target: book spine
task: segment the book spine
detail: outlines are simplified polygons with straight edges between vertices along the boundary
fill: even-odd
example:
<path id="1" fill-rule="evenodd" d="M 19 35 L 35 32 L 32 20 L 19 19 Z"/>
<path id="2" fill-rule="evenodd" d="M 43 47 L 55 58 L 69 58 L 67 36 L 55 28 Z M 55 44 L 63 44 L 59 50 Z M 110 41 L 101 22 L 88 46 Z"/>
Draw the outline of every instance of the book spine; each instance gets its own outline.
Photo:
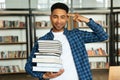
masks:
<path id="1" fill-rule="evenodd" d="M 60 68 L 54 67 L 39 67 L 33 66 L 33 71 L 37 71 L 48 72 L 57 72 L 61 69 Z"/>
<path id="2" fill-rule="evenodd" d="M 63 67 L 62 64 L 57 64 L 53 63 L 49 64 L 51 63 L 37 63 L 37 66 L 42 67 L 55 67 L 62 68 Z"/>
<path id="3" fill-rule="evenodd" d="M 44 59 L 36 58 L 32 58 L 32 62 L 37 62 L 50 63 L 56 63 L 61 64 L 61 60 L 59 59 Z"/>
<path id="4" fill-rule="evenodd" d="M 60 57 L 56 56 L 47 56 L 49 55 L 44 56 L 40 55 L 36 55 L 36 58 L 45 59 L 60 59 Z"/>

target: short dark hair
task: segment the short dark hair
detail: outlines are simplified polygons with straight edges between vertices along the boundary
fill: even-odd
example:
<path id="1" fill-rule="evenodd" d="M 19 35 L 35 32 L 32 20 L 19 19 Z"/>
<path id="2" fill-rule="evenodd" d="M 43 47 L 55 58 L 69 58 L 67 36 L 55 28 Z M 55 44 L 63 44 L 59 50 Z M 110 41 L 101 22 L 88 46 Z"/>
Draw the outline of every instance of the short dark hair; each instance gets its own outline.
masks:
<path id="1" fill-rule="evenodd" d="M 51 6 L 51 12 L 53 12 L 53 10 L 58 9 L 62 9 L 66 11 L 68 14 L 69 9 L 67 5 L 63 3 L 58 2 L 54 4 Z"/>

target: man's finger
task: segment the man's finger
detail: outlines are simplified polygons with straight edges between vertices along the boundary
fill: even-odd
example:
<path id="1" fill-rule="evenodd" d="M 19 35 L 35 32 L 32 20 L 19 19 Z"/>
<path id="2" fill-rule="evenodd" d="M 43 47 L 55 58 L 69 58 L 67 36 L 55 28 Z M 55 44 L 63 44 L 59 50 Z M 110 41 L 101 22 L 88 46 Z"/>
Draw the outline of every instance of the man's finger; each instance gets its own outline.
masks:
<path id="1" fill-rule="evenodd" d="M 57 76 L 61 75 L 64 71 L 64 69 L 59 69 L 61 70 L 57 73 L 56 74 Z"/>

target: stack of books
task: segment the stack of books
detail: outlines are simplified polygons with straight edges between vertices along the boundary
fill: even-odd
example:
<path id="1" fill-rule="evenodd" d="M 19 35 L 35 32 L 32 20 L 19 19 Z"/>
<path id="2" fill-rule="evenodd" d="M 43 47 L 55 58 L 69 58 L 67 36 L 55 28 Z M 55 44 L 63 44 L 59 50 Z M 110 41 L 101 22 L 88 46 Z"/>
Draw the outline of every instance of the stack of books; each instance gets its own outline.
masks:
<path id="1" fill-rule="evenodd" d="M 33 67 L 33 71 L 49 72 L 58 72 L 62 67 L 62 62 L 60 58 L 60 56 L 62 52 L 62 47 L 61 43 L 57 40 L 38 40 L 38 43 L 39 47 L 38 48 L 39 52 L 36 52 L 35 55 L 37 57 L 33 58 L 32 57 L 32 62 L 36 63 L 38 65 L 34 66 Z"/>

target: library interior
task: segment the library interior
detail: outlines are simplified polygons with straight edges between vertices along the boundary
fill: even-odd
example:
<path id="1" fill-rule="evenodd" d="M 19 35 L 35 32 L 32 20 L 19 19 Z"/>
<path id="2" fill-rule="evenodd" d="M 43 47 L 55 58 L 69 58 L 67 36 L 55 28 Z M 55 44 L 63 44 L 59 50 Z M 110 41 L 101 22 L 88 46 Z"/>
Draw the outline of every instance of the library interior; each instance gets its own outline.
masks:
<path id="1" fill-rule="evenodd" d="M 120 0 L 0 0 L 0 80 L 62 80 L 74 80 L 120 80 Z M 60 28 L 63 33 L 60 33 Z M 65 75 L 70 72 L 70 75 Z M 55 5 L 55 3 L 59 3 Z M 68 13 L 67 11 L 68 8 Z"/>

